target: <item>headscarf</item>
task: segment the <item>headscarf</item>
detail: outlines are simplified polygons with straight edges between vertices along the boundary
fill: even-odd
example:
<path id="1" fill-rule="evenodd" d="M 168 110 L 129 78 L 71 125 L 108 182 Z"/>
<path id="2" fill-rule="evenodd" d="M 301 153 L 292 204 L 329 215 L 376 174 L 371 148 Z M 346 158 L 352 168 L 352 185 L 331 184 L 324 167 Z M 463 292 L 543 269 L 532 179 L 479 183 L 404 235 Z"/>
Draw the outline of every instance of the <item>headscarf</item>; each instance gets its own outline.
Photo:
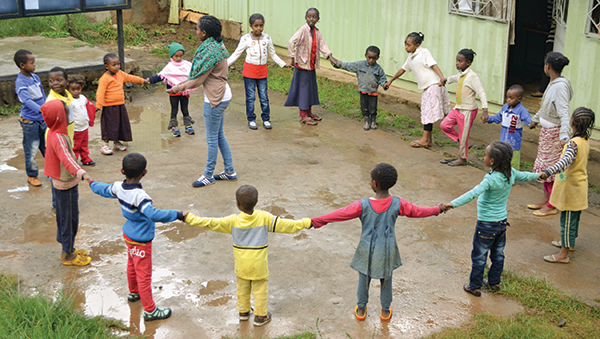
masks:
<path id="1" fill-rule="evenodd" d="M 190 74 L 189 79 L 194 79 L 207 72 L 219 64 L 224 59 L 229 57 L 229 53 L 222 43 L 217 42 L 213 37 L 209 37 L 200 45 L 195 53 Z"/>

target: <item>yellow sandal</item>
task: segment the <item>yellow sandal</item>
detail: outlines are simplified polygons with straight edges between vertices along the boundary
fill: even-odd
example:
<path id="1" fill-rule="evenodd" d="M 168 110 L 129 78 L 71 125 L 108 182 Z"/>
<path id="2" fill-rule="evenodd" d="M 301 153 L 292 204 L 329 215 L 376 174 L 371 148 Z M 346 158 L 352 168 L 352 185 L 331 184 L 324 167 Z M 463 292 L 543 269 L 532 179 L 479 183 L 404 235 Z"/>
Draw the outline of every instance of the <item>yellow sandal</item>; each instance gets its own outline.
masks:
<path id="1" fill-rule="evenodd" d="M 62 260 L 62 264 L 68 266 L 83 266 L 87 265 L 91 262 L 92 258 L 87 256 L 85 256 L 77 255 L 73 260 L 67 261 Z"/>
<path id="2" fill-rule="evenodd" d="M 354 311 L 356 319 L 360 321 L 364 321 L 366 319 L 367 313 L 367 307 L 365 306 L 364 310 L 364 314 L 363 316 L 359 316 L 357 312 L 359 308 L 360 307 L 356 306 Z"/>

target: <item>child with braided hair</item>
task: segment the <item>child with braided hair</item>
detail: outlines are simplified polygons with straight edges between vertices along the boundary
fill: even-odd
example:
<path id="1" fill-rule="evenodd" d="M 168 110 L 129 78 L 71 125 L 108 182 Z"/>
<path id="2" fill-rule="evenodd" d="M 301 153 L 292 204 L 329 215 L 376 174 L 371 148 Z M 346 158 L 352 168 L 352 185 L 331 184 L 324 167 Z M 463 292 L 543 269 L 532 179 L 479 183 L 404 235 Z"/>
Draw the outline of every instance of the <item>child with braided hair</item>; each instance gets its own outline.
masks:
<path id="1" fill-rule="evenodd" d="M 485 175 L 481 183 L 468 192 L 455 199 L 451 203 L 443 204 L 446 209 L 459 207 L 479 197 L 477 204 L 478 216 L 473 241 L 473 249 L 471 254 L 472 264 L 472 270 L 470 276 L 470 283 L 464 285 L 464 290 L 477 297 L 481 296 L 481 285 L 488 285 L 494 291 L 500 291 L 500 280 L 505 258 L 503 251 L 506 241 L 507 213 L 506 205 L 510 191 L 515 181 L 536 181 L 542 176 L 536 173 L 518 171 L 511 167 L 513 151 L 511 145 L 505 142 L 497 141 L 486 147 L 484 162 L 486 166 L 491 167 L 491 172 Z M 484 271 L 489 251 L 492 264 L 488 273 L 488 280 L 483 280 Z"/>

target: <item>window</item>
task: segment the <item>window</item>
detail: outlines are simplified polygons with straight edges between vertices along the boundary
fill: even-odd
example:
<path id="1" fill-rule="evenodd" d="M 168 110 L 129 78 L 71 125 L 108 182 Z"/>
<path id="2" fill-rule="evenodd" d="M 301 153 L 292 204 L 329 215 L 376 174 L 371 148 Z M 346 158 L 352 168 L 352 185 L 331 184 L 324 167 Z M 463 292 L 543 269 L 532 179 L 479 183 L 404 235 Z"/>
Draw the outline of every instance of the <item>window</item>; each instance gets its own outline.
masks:
<path id="1" fill-rule="evenodd" d="M 508 8 L 510 0 L 449 0 L 449 12 L 454 14 L 471 16 L 505 22 L 508 22 Z"/>
<path id="2" fill-rule="evenodd" d="M 600 0 L 590 0 L 589 9 L 587 15 L 587 24 L 586 33 L 589 35 L 594 35 L 600 38 Z"/>
<path id="3" fill-rule="evenodd" d="M 567 15 L 568 4 L 568 0 L 554 0 L 552 16 L 553 20 L 558 24 L 564 27 L 566 27 Z"/>

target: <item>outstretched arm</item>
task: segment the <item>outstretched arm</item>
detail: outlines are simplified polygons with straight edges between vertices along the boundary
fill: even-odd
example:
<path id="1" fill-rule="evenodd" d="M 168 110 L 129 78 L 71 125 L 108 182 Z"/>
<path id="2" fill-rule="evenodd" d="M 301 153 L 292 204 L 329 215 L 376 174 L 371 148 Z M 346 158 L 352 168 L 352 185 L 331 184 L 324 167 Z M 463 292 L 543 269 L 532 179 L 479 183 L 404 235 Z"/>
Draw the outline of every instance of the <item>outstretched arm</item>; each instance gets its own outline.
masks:
<path id="1" fill-rule="evenodd" d="M 406 216 L 412 218 L 423 218 L 431 216 L 436 216 L 440 214 L 440 213 L 444 211 L 441 206 L 428 207 L 424 207 L 418 206 L 408 202 L 404 199 L 400 197 L 401 205 L 399 212 L 399 216 Z"/>
<path id="2" fill-rule="evenodd" d="M 346 207 L 339 209 L 329 213 L 312 219 L 312 224 L 314 228 L 319 228 L 330 222 L 338 222 L 350 220 L 361 216 L 362 210 L 361 206 L 360 201 L 357 201 Z"/>
<path id="3" fill-rule="evenodd" d="M 272 222 L 269 226 L 269 231 L 279 233 L 296 233 L 303 229 L 311 227 L 311 219 L 307 218 L 304 218 L 300 220 L 281 219 L 280 217 L 273 216 Z"/>
<path id="4" fill-rule="evenodd" d="M 191 225 L 191 226 L 204 227 L 211 230 L 223 233 L 231 233 L 232 229 L 235 219 L 236 215 L 232 215 L 224 218 L 204 218 L 197 216 L 192 213 L 188 213 L 186 219 L 185 217 L 185 222 Z"/>
<path id="5" fill-rule="evenodd" d="M 139 207 L 139 211 L 155 222 L 170 222 L 174 221 L 178 219 L 183 221 L 183 212 L 179 212 L 175 210 L 163 210 L 153 207 L 152 201 L 146 201 Z"/>
<path id="6" fill-rule="evenodd" d="M 389 88 L 392 82 L 401 76 L 406 72 L 402 67 L 391 79 L 384 84 L 383 88 L 386 90 Z"/>

